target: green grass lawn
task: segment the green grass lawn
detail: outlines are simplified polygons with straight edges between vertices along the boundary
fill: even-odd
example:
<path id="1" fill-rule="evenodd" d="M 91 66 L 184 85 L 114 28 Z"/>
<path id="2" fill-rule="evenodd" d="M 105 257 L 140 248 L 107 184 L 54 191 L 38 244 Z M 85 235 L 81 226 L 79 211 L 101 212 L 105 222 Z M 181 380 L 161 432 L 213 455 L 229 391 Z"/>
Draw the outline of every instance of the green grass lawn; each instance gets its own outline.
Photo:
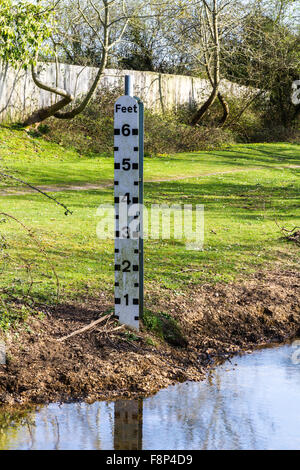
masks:
<path id="1" fill-rule="evenodd" d="M 145 240 L 145 288 L 148 295 L 159 288 L 162 296 L 169 292 L 182 293 L 199 283 L 226 282 L 246 276 L 258 269 L 284 269 L 299 266 L 299 247 L 284 240 L 275 222 L 290 228 L 299 224 L 299 192 L 300 145 L 283 144 L 251 144 L 235 146 L 223 150 L 146 158 L 145 164 L 145 179 L 150 180 L 188 176 L 186 180 L 145 183 L 145 202 L 148 208 L 151 203 L 165 203 L 204 204 L 205 216 L 205 239 L 203 251 L 188 251 L 182 240 Z M 113 202 L 113 188 L 99 188 L 99 190 L 67 191 L 52 194 L 73 211 L 73 215 L 65 216 L 62 209 L 39 194 L 9 195 L 1 196 L 1 211 L 12 215 L 32 230 L 43 245 L 50 261 L 24 229 L 16 222 L 0 215 L 0 258 L 1 268 L 0 289 L 5 289 L 6 295 L 26 293 L 29 288 L 32 296 L 46 303 L 55 299 L 55 280 L 49 262 L 54 266 L 61 284 L 61 300 L 78 300 L 86 295 L 97 296 L 102 292 L 112 295 L 114 271 L 113 240 L 98 240 L 96 230 L 99 219 L 96 212 L 100 204 Z M 28 137 L 24 132 L 0 128 L 0 154 L 3 166 L 36 185 L 113 182 L 113 158 L 96 155 L 82 158 L 73 149 L 66 149 L 38 138 Z M 238 170 L 244 171 L 211 175 L 210 173 Z M 32 280 L 28 282 L 29 264 L 32 269 Z"/>
<path id="2" fill-rule="evenodd" d="M 2 165 L 12 171 L 14 175 L 22 178 L 32 184 L 41 185 L 65 185 L 108 182 L 113 182 L 113 161 L 111 157 L 92 154 L 88 157 L 80 155 L 77 151 L 71 148 L 66 149 L 57 144 L 47 141 L 42 138 L 34 138 L 22 130 L 18 131 L 0 126 L 0 156 Z M 285 165 L 293 165 L 299 163 L 299 145 L 277 144 L 259 144 L 231 146 L 223 150 L 217 151 L 185 153 L 145 158 L 145 179 L 149 181 L 176 177 L 204 175 L 210 173 L 251 168 L 267 168 Z"/>

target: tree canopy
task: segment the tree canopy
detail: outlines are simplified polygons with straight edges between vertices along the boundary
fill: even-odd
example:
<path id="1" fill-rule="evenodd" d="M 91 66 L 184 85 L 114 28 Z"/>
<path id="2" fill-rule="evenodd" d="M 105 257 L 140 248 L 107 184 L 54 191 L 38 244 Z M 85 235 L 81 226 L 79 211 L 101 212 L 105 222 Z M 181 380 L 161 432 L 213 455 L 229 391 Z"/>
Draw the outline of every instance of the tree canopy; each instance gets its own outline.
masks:
<path id="1" fill-rule="evenodd" d="M 7 62 L 14 67 L 21 66 L 26 67 L 35 62 L 37 53 L 42 49 L 49 52 L 49 48 L 46 41 L 49 37 L 51 33 L 53 24 L 53 9 L 46 6 L 43 2 L 33 3 L 27 0 L 16 2 L 12 0 L 1 0 L 0 7 L 0 60 Z"/>

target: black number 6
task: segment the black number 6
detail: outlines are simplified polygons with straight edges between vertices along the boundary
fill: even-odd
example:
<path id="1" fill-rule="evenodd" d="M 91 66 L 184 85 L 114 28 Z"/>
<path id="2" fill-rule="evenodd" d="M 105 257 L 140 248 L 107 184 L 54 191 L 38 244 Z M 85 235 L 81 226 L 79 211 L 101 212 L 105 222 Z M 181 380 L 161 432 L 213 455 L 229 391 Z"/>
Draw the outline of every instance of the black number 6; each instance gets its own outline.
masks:
<path id="1" fill-rule="evenodd" d="M 130 128 L 129 124 L 124 124 L 122 127 L 122 134 L 125 136 L 129 136 L 130 134 Z"/>

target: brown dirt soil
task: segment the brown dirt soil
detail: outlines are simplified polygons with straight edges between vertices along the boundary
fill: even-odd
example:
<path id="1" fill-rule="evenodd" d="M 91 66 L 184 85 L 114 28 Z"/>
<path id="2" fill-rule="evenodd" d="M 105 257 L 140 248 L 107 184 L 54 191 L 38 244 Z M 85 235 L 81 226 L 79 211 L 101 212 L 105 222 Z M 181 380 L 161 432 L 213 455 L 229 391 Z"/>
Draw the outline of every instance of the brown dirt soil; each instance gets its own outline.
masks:
<path id="1" fill-rule="evenodd" d="M 48 311 L 44 320 L 32 319 L 31 330 L 11 333 L 6 337 L 8 356 L 7 364 L 0 366 L 0 403 L 6 404 L 25 403 L 44 403 L 56 401 L 115 399 L 123 397 L 137 397 L 150 395 L 162 388 L 180 381 L 203 379 L 207 370 L 234 353 L 252 350 L 265 343 L 280 342 L 300 334 L 300 309 L 299 300 L 300 274 L 294 271 L 258 273 L 246 281 L 229 284 L 206 285 L 195 287 L 185 294 L 179 296 L 162 294 L 158 288 L 156 292 L 151 291 L 151 301 L 147 300 L 147 307 L 154 312 L 168 312 L 177 320 L 188 343 L 182 347 L 169 345 L 144 329 L 136 337 L 130 336 L 130 331 L 119 330 L 108 332 L 115 325 L 113 320 L 61 342 L 58 339 L 88 324 L 107 311 L 111 304 L 96 300 L 74 305 L 60 305 Z"/>

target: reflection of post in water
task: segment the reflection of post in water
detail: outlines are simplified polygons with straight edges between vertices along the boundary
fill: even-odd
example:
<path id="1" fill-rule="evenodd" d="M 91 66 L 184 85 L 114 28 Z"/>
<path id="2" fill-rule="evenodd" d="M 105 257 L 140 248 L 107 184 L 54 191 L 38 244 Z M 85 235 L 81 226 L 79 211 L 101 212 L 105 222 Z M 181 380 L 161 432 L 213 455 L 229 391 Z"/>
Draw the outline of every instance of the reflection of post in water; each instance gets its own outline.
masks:
<path id="1" fill-rule="evenodd" d="M 143 400 L 120 400 L 115 402 L 114 421 L 114 450 L 142 450 L 142 437 L 143 415 Z"/>

